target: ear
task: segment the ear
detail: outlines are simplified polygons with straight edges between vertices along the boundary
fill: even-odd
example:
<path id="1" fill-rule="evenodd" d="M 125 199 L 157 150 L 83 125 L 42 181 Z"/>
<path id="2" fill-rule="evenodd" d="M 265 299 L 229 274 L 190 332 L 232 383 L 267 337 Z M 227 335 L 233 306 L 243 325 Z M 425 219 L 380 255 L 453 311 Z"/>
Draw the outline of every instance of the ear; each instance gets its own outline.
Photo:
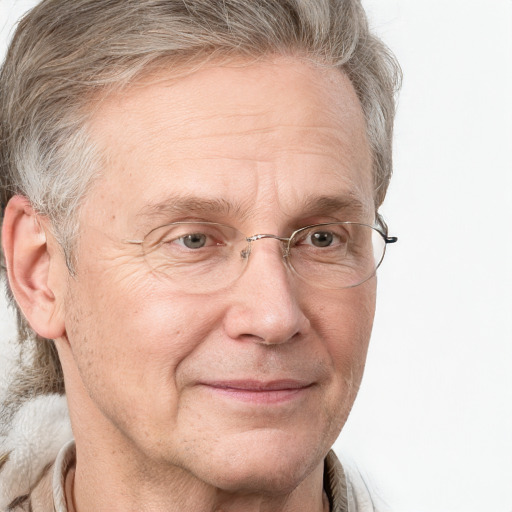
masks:
<path id="1" fill-rule="evenodd" d="M 2 243 L 6 264 L 9 283 L 16 301 L 33 330 L 41 336 L 50 339 L 57 339 L 65 333 L 63 318 L 61 314 L 61 305 L 56 297 L 55 290 L 52 290 L 49 283 L 61 281 L 51 279 L 50 272 L 67 272 L 62 258 L 55 249 L 51 250 L 47 241 L 47 236 L 42 224 L 42 220 L 37 215 L 26 197 L 18 195 L 11 198 L 5 209 L 2 230 Z"/>

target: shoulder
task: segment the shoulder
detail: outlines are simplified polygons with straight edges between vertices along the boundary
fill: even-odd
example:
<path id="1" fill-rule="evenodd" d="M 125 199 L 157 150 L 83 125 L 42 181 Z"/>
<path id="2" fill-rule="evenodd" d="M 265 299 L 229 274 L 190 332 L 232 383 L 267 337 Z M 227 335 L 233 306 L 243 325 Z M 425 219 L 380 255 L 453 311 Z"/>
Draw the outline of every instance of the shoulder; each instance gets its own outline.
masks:
<path id="1" fill-rule="evenodd" d="M 19 510 L 28 510 L 32 501 L 31 510 L 45 512 L 49 510 L 53 511 L 52 485 L 53 467 L 60 451 L 72 438 L 65 397 L 58 395 L 45 395 L 28 400 L 18 409 L 0 439 L 0 511 Z M 47 509 L 47 503 L 51 508 Z"/>

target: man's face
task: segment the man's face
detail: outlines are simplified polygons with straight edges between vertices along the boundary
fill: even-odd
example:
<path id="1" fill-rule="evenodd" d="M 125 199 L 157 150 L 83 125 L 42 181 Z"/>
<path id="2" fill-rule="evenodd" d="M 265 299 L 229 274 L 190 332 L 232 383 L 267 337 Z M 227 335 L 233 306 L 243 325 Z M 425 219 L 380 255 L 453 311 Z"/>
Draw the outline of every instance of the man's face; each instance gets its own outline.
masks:
<path id="1" fill-rule="evenodd" d="M 64 310 L 67 338 L 58 342 L 77 436 L 103 447 L 113 447 L 129 455 L 132 463 L 146 468 L 152 464 L 176 466 L 203 481 L 228 490 L 292 487 L 319 465 L 344 424 L 360 382 L 374 314 L 375 277 L 355 288 L 331 291 L 300 280 L 285 266 L 279 242 L 268 238 L 255 242 L 244 273 L 228 287 L 205 294 L 197 285 L 190 290 L 151 270 L 139 246 L 125 241 L 142 238 L 157 226 L 180 220 L 212 221 L 230 225 L 249 236 L 259 232 L 287 236 L 296 229 L 315 223 L 338 221 L 373 221 L 371 162 L 360 105 L 349 80 L 336 70 L 320 69 L 293 59 L 276 58 L 246 65 L 210 66 L 177 81 L 167 81 L 161 73 L 100 104 L 91 126 L 93 139 L 108 153 L 107 166 L 88 194 L 82 212 L 76 277 L 70 279 Z"/>

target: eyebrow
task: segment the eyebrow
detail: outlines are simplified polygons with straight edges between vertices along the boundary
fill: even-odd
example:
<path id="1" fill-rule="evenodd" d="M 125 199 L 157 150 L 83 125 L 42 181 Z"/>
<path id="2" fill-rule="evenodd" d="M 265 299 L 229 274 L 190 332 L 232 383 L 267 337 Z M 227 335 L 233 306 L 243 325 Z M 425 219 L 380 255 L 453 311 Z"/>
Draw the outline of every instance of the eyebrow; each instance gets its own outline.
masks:
<path id="1" fill-rule="evenodd" d="M 335 195 L 331 196 L 313 196 L 307 197 L 303 205 L 303 211 L 306 215 L 311 214 L 324 215 L 334 213 L 340 213 L 353 215 L 359 218 L 369 211 L 369 207 L 353 194 L 351 193 L 345 196 L 339 196 Z"/>
<path id="2" fill-rule="evenodd" d="M 222 198 L 207 198 L 196 196 L 182 196 L 178 195 L 168 197 L 164 200 L 157 203 L 152 203 L 145 206 L 137 213 L 136 217 L 142 219 L 162 216 L 171 217 L 195 214 L 207 215 L 227 216 L 233 214 L 243 219 L 247 217 L 249 213 L 249 208 L 241 203 L 233 203 Z"/>
<path id="3" fill-rule="evenodd" d="M 187 196 L 177 195 L 175 196 L 168 196 L 165 200 L 144 206 L 136 215 L 137 219 L 147 220 L 157 217 L 172 218 L 197 215 L 206 218 L 224 216 L 222 217 L 234 216 L 243 221 L 251 215 L 251 208 L 246 204 L 239 202 L 232 202 L 222 198 L 208 198 L 197 196 Z M 307 196 L 296 204 L 300 206 L 297 217 L 305 217 L 317 215 L 327 215 L 336 213 L 350 216 L 354 220 L 359 219 L 364 215 L 370 213 L 369 207 L 352 193 L 342 196 L 335 195 Z"/>

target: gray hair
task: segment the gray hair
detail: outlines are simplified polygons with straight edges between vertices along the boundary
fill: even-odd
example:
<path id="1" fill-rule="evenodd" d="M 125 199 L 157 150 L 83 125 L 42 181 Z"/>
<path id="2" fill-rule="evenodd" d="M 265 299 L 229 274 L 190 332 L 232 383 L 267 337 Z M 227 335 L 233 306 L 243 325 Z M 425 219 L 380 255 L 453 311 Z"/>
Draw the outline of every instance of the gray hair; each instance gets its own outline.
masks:
<path id="1" fill-rule="evenodd" d="M 69 268 L 73 270 L 72 246 L 78 232 L 78 211 L 92 179 L 101 171 L 102 157 L 88 138 L 87 117 L 92 105 L 101 95 L 128 85 L 153 67 L 165 64 L 170 73 L 190 65 L 198 65 L 212 58 L 259 58 L 268 55 L 297 55 L 321 65 L 339 68 L 349 77 L 360 100 L 367 124 L 367 135 L 373 157 L 375 204 L 377 210 L 384 199 L 392 171 L 392 135 L 395 110 L 394 96 L 399 86 L 401 74 L 394 58 L 381 41 L 370 33 L 366 16 L 359 0 L 44 0 L 20 21 L 0 74 L 0 159 L 2 200 L 4 204 L 15 194 L 27 196 L 37 213 L 48 217 L 66 256 Z M 40 338 L 28 328 L 22 315 L 18 310 L 20 341 L 32 339 L 36 348 L 35 364 L 26 368 L 25 386 L 18 386 L 20 395 L 27 396 L 43 392 L 63 392 L 62 375 L 53 344 Z"/>

